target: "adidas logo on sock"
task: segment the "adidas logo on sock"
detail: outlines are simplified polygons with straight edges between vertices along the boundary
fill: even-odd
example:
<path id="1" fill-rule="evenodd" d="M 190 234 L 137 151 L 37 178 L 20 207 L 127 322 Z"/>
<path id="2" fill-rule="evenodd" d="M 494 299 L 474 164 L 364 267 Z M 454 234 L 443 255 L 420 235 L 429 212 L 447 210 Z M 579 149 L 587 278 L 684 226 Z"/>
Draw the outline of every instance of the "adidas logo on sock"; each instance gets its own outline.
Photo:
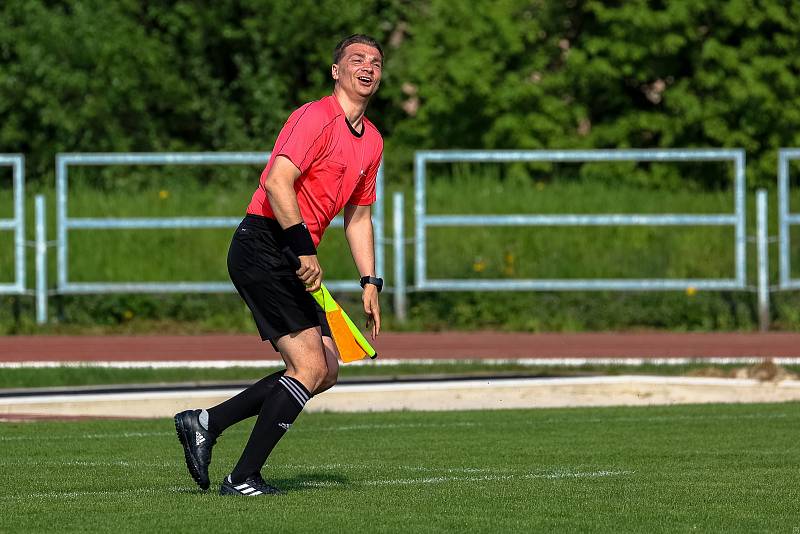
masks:
<path id="1" fill-rule="evenodd" d="M 205 439 L 202 434 L 198 431 L 196 431 L 196 445 L 200 445 L 205 442 Z"/>
<path id="2" fill-rule="evenodd" d="M 278 426 L 287 431 L 289 430 L 292 425 L 291 423 L 278 423 Z"/>

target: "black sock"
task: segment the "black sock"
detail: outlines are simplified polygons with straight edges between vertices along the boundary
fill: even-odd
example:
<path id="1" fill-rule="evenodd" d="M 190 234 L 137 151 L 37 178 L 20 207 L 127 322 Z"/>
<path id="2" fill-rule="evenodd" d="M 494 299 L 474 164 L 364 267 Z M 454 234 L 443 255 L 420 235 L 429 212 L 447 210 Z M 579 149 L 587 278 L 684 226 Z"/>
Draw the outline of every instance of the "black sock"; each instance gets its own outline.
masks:
<path id="1" fill-rule="evenodd" d="M 272 391 L 279 378 L 285 373 L 285 369 L 265 377 L 233 397 L 207 410 L 209 415 L 208 428 L 209 432 L 218 436 L 227 428 L 245 419 L 258 415 L 266 399 Z"/>
<path id="2" fill-rule="evenodd" d="M 236 466 L 231 474 L 231 479 L 234 483 L 243 481 L 250 476 L 259 473 L 270 453 L 298 416 L 311 395 L 301 382 L 291 377 L 282 376 L 264 403 L 246 446 Z"/>

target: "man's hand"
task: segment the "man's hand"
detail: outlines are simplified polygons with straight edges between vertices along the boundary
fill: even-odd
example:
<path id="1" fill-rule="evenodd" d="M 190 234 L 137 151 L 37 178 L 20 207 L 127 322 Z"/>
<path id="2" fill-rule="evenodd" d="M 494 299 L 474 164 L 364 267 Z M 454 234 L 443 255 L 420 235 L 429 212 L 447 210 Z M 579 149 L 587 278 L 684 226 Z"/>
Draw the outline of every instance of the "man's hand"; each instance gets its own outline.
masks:
<path id="1" fill-rule="evenodd" d="M 371 284 L 365 284 L 362 299 L 365 313 L 367 317 L 366 328 L 371 328 L 373 342 L 380 332 L 380 317 L 379 294 L 375 285 Z"/>
<path id="2" fill-rule="evenodd" d="M 307 292 L 313 292 L 319 289 L 321 285 L 323 273 L 316 255 L 306 255 L 304 256 L 299 256 L 300 263 L 300 267 L 296 272 L 301 281 L 305 284 Z"/>

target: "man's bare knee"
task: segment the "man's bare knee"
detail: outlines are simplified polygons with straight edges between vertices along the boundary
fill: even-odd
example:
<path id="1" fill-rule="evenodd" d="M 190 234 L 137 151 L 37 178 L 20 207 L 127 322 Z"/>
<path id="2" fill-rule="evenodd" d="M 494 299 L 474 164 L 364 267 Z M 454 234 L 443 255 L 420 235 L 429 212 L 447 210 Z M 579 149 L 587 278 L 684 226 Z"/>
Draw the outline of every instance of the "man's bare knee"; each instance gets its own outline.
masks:
<path id="1" fill-rule="evenodd" d="M 326 381 L 329 383 L 329 387 L 330 387 L 336 384 L 338 380 L 338 365 L 333 369 L 328 368 L 328 373 L 326 377 Z"/>
<path id="2" fill-rule="evenodd" d="M 339 366 L 338 357 L 338 350 L 332 338 L 328 336 L 323 336 L 322 339 L 325 352 L 325 357 L 327 369 L 325 379 L 315 394 L 320 393 L 330 388 L 335 385 L 338 379 Z"/>
<path id="3" fill-rule="evenodd" d="M 323 385 L 327 377 L 327 369 L 324 365 L 320 366 L 310 366 L 306 365 L 299 368 L 295 368 L 293 372 L 286 371 L 288 375 L 292 376 L 298 380 L 313 394 Z"/>
<path id="4" fill-rule="evenodd" d="M 325 381 L 328 374 L 328 367 L 324 348 L 318 327 L 280 337 L 276 343 L 287 366 L 287 375 L 297 379 L 313 394 Z"/>
<path id="5" fill-rule="evenodd" d="M 326 390 L 330 388 L 336 384 L 338 379 L 338 366 L 337 364 L 333 370 L 330 366 L 328 369 L 324 380 L 319 389 L 320 392 Z"/>

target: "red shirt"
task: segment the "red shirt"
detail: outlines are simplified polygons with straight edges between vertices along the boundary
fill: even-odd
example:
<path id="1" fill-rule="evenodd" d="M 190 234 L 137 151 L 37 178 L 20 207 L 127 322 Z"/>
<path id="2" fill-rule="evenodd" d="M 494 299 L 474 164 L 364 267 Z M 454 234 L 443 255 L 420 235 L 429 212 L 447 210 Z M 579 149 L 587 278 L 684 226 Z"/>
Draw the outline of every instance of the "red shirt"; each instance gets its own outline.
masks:
<path id="1" fill-rule="evenodd" d="M 301 215 L 310 232 L 315 245 L 319 244 L 325 230 L 335 216 L 346 204 L 369 205 L 376 200 L 376 177 L 383 150 L 383 140 L 375 126 L 364 116 L 362 133 L 358 137 L 347 121 L 343 110 L 335 97 L 331 95 L 316 101 L 308 103 L 293 112 L 283 127 L 277 139 L 269 161 L 260 178 L 260 187 L 255 191 L 246 213 L 276 218 L 267 198 L 265 184 L 269 172 L 278 154 L 287 157 L 302 172 L 294 184 Z"/>

